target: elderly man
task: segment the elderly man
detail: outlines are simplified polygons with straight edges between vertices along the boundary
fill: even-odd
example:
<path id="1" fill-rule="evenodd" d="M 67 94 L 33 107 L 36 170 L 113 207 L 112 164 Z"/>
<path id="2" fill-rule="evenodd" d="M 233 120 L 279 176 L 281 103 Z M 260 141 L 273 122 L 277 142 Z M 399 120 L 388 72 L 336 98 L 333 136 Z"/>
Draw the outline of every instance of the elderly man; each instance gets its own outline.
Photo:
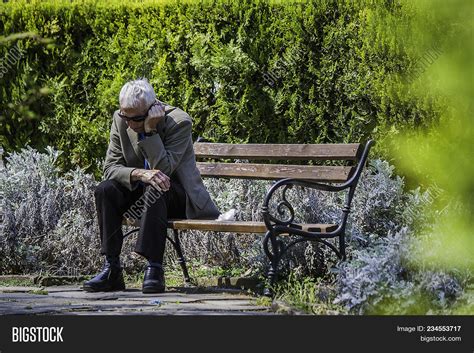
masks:
<path id="1" fill-rule="evenodd" d="M 123 237 L 121 226 L 123 214 L 132 206 L 141 205 L 140 229 L 134 251 L 148 259 L 148 265 L 145 271 L 142 291 L 146 293 L 157 293 L 165 291 L 165 282 L 162 262 L 164 256 L 168 218 L 191 218 L 213 219 L 219 216 L 219 212 L 204 185 L 196 165 L 191 134 L 192 128 L 192 121 L 188 114 L 178 108 L 170 106 L 157 100 L 154 90 L 145 78 L 126 83 L 122 88 L 119 97 L 120 110 L 114 112 L 104 170 L 104 180 L 96 187 L 95 196 L 101 240 L 101 254 L 107 257 L 102 272 L 92 279 L 84 283 L 83 289 L 87 291 L 106 291 L 121 290 L 125 288 L 119 256 L 122 248 Z"/>

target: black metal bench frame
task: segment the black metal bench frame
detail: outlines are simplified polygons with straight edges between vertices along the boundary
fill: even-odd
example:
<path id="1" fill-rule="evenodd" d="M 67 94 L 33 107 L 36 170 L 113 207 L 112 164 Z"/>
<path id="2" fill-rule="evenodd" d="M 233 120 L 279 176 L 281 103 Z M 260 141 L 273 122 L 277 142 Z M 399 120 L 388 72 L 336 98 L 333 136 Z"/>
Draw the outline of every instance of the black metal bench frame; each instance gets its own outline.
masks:
<path id="1" fill-rule="evenodd" d="M 360 156 L 355 170 L 346 182 L 339 184 L 328 184 L 310 181 L 311 180 L 301 180 L 289 178 L 278 181 L 271 187 L 266 196 L 262 208 L 262 213 L 264 221 L 268 230 L 263 241 L 263 248 L 265 253 L 270 261 L 270 265 L 267 276 L 270 286 L 265 288 L 264 295 L 272 295 L 272 286 L 275 282 L 277 278 L 279 262 L 284 254 L 292 247 L 299 243 L 306 241 L 318 242 L 328 247 L 342 260 L 346 260 L 345 234 L 346 226 L 351 207 L 352 200 L 361 174 L 367 160 L 369 152 L 374 143 L 374 140 L 369 140 L 366 144 Z M 291 189 L 294 186 L 298 186 L 331 192 L 339 192 L 349 189 L 342 212 L 340 223 L 333 230 L 326 232 L 303 230 L 301 226 L 294 223 L 294 218 L 295 214 L 293 206 L 288 201 L 286 195 L 287 190 Z M 281 195 L 282 200 L 278 202 L 277 211 L 281 217 L 286 213 L 290 214 L 287 219 L 282 219 L 277 216 L 270 213 L 269 206 L 274 196 L 279 189 L 283 189 Z M 278 237 L 283 234 L 292 235 L 297 238 L 286 244 Z M 325 239 L 338 238 L 339 249 Z"/>

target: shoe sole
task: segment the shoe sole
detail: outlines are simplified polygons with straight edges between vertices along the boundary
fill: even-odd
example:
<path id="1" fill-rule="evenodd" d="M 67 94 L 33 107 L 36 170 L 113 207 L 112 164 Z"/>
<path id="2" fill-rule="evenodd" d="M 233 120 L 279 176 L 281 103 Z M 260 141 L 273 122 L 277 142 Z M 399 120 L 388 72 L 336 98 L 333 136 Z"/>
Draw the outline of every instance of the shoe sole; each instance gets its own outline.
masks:
<path id="1" fill-rule="evenodd" d="M 117 291 L 121 291 L 125 290 L 125 286 L 121 286 L 109 288 L 105 288 L 99 289 L 96 288 L 83 286 L 82 289 L 87 292 L 108 292 Z"/>
<path id="2" fill-rule="evenodd" d="M 146 294 L 155 293 L 163 293 L 165 292 L 165 288 L 159 288 L 149 287 L 146 287 L 142 288 L 142 293 Z"/>

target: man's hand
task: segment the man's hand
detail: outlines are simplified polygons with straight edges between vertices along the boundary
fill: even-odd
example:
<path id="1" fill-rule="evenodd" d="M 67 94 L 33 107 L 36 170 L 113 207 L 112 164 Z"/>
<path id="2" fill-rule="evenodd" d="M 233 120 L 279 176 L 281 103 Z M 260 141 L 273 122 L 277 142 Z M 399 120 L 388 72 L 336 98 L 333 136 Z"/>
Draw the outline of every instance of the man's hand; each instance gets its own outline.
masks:
<path id="1" fill-rule="evenodd" d="M 151 170 L 141 169 L 134 169 L 131 174 L 131 181 L 140 181 L 144 183 L 152 186 L 156 189 L 164 191 L 168 191 L 170 187 L 170 178 L 165 174 L 159 170 L 155 169 Z"/>
<path id="2" fill-rule="evenodd" d="M 145 119 L 144 124 L 145 133 L 152 133 L 156 132 L 156 128 L 157 124 L 163 120 L 165 116 L 165 108 L 163 104 L 157 101 L 150 109 L 148 112 L 148 117 Z"/>

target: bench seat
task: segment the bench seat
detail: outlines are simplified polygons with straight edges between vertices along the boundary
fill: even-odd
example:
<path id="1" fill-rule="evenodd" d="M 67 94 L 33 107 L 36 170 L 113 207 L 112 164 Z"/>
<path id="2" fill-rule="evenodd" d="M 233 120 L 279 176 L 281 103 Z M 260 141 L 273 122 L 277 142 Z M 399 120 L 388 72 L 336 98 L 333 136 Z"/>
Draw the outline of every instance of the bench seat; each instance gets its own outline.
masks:
<path id="1" fill-rule="evenodd" d="M 248 221 L 222 221 L 193 219 L 170 219 L 168 222 L 168 228 L 176 230 L 192 230 L 209 231 L 222 232 L 245 233 L 266 233 L 267 229 L 264 222 Z M 337 224 L 299 224 L 302 230 L 325 233 L 333 231 L 337 228 Z M 131 226 L 139 227 L 139 220 L 127 220 L 126 223 Z"/>

